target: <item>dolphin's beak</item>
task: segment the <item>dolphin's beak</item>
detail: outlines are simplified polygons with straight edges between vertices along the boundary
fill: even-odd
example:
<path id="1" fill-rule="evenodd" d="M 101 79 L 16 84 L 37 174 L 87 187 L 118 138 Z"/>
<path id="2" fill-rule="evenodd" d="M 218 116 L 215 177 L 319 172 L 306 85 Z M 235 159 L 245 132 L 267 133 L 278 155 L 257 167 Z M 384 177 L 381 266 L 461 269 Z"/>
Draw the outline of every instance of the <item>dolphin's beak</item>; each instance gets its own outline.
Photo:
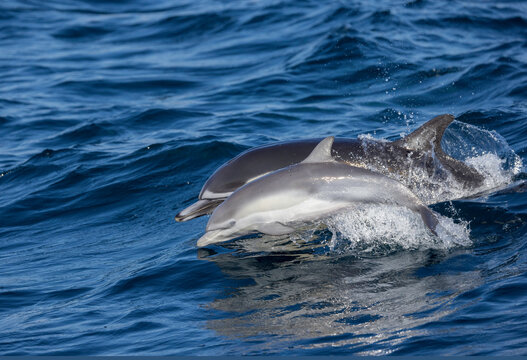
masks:
<path id="1" fill-rule="evenodd" d="M 216 199 L 210 200 L 204 199 L 198 201 L 186 208 L 181 211 L 174 217 L 177 222 L 182 222 L 187 221 L 194 218 L 209 214 L 222 202 L 225 200 L 223 199 Z"/>
<path id="2" fill-rule="evenodd" d="M 199 247 L 203 247 L 208 245 L 225 241 L 231 239 L 222 235 L 223 229 L 219 229 L 217 230 L 207 231 L 197 242 L 197 246 Z"/>

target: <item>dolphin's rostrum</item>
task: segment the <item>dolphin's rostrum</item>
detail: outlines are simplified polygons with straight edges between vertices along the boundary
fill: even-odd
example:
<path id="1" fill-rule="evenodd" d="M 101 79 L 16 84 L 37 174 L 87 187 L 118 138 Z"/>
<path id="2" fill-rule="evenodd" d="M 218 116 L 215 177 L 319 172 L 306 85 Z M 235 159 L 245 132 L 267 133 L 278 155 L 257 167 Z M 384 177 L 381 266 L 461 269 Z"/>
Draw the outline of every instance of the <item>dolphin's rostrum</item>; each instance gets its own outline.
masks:
<path id="1" fill-rule="evenodd" d="M 211 244 L 225 241 L 241 236 L 257 232 L 272 235 L 282 235 L 294 232 L 296 228 L 306 223 L 345 209 L 357 203 L 377 203 L 406 207 L 418 213 L 428 228 L 434 233 L 438 221 L 433 212 L 424 205 L 410 190 L 400 183 L 381 174 L 362 168 L 351 166 L 335 160 L 331 153 L 334 137 L 328 137 L 319 143 L 307 158 L 300 163 L 270 173 L 239 188 L 215 209 L 206 227 L 206 234 L 199 239 L 197 245 L 201 247 Z"/>
<path id="2" fill-rule="evenodd" d="M 483 182 L 483 176 L 470 166 L 447 155 L 441 148 L 441 140 L 445 130 L 454 119 L 452 115 L 445 114 L 435 117 L 407 136 L 394 142 L 374 141 L 363 141 L 356 139 L 336 139 L 331 152 L 337 161 L 373 170 L 401 182 L 412 190 L 426 203 L 434 203 L 435 201 L 420 196 L 420 191 L 431 189 L 438 182 L 442 183 L 449 176 L 456 186 L 468 192 L 476 190 Z M 239 155 L 218 168 L 206 182 L 199 195 L 199 201 L 186 208 L 176 215 L 176 221 L 186 221 L 196 217 L 208 214 L 234 191 L 244 185 L 266 174 L 299 162 L 306 158 L 321 139 L 309 139 L 275 144 L 251 149 Z M 409 174 L 417 170 L 425 174 L 417 181 Z M 442 201 L 455 199 L 456 195 L 442 199 Z"/>

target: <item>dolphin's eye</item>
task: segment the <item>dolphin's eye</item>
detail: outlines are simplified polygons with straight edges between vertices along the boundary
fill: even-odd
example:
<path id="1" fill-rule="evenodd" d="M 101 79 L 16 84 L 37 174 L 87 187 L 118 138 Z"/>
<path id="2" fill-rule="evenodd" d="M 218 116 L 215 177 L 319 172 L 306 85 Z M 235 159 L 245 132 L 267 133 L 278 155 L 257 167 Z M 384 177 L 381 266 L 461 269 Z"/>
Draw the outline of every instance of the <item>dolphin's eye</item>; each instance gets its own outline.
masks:
<path id="1" fill-rule="evenodd" d="M 231 220 L 228 224 L 228 227 L 233 227 L 236 223 L 236 221 L 235 220 Z"/>

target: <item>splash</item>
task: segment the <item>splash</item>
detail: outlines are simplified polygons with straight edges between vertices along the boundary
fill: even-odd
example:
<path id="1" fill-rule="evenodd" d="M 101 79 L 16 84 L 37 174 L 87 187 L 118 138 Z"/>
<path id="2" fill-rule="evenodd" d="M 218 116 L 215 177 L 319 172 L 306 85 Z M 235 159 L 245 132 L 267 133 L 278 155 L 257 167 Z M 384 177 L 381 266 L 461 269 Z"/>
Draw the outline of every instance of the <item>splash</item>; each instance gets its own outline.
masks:
<path id="1" fill-rule="evenodd" d="M 355 206 L 328 218 L 325 222 L 329 230 L 333 234 L 327 245 L 331 251 L 361 254 L 382 255 L 401 250 L 432 249 L 448 249 L 456 247 L 464 247 L 472 245 L 469 235 L 468 222 L 456 222 L 452 219 L 437 214 L 439 223 L 436 229 L 437 235 L 432 234 L 425 226 L 420 216 L 409 209 L 392 205 L 368 204 L 359 204 Z"/>
<path id="2" fill-rule="evenodd" d="M 518 157 L 519 163 L 512 168 L 506 169 L 507 161 L 508 160 L 500 158 L 495 154 L 487 153 L 479 156 L 467 158 L 465 162 L 474 168 L 484 176 L 484 182 L 480 189 L 481 191 L 494 189 L 510 183 L 515 175 L 519 172 L 522 166 L 521 161 Z"/>
<path id="3" fill-rule="evenodd" d="M 501 135 L 494 131 L 485 130 L 472 125 L 459 122 L 454 122 L 449 128 L 445 134 L 443 144 L 444 149 L 450 154 L 471 166 L 484 176 L 484 183 L 474 192 L 481 193 L 488 193 L 502 188 L 512 183 L 515 176 L 521 173 L 523 169 L 523 162 Z M 468 196 L 468 193 L 464 192 L 461 196 Z"/>
<path id="4" fill-rule="evenodd" d="M 446 153 L 472 167 L 484 177 L 483 183 L 476 188 L 471 188 L 456 180 L 448 170 L 444 168 L 433 152 L 420 159 L 409 157 L 402 163 L 398 172 L 390 171 L 391 164 L 377 154 L 386 151 L 378 147 L 384 147 L 388 142 L 384 139 L 376 139 L 369 134 L 358 136 L 371 161 L 367 165 L 370 170 L 382 173 L 401 182 L 411 189 L 422 201 L 428 205 L 441 202 L 470 197 L 478 194 L 487 193 L 501 189 L 512 183 L 514 177 L 522 171 L 523 165 L 521 159 L 512 149 L 503 137 L 494 131 L 485 130 L 469 124 L 454 122 L 447 130 L 443 139 L 442 146 Z M 426 162 L 427 166 L 423 166 Z"/>

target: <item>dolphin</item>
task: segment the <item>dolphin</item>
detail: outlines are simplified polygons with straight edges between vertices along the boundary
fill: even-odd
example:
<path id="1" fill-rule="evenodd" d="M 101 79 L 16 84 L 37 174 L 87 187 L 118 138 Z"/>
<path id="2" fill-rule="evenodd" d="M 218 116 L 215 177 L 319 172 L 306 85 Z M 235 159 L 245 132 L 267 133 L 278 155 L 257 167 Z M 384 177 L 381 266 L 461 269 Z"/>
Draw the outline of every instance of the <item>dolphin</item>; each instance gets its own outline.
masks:
<path id="1" fill-rule="evenodd" d="M 429 189 L 444 183 L 446 178 L 450 177 L 465 194 L 483 185 L 484 177 L 468 165 L 447 155 L 441 147 L 441 140 L 445 130 L 454 119 L 454 115 L 444 114 L 430 120 L 416 130 L 405 137 L 392 142 L 343 138 L 335 141 L 332 153 L 337 161 L 379 172 L 404 184 L 417 194 L 427 204 L 438 202 L 437 199 L 430 199 L 419 195 L 432 193 Z M 266 174 L 293 164 L 299 163 L 309 155 L 321 139 L 308 139 L 274 144 L 254 148 L 242 153 L 221 166 L 208 178 L 200 192 L 198 201 L 178 213 L 175 218 L 176 221 L 185 221 L 210 213 L 234 191 L 240 187 Z M 457 194 L 448 194 L 440 201 L 451 200 L 461 197 Z M 425 176 L 410 176 L 418 170 Z"/>
<path id="2" fill-rule="evenodd" d="M 399 182 L 367 169 L 351 166 L 335 160 L 331 153 L 334 137 L 327 137 L 319 143 L 307 158 L 301 162 L 273 172 L 248 183 L 235 191 L 215 209 L 206 226 L 206 233 L 198 240 L 197 245 L 201 247 L 257 232 L 272 235 L 283 235 L 292 233 L 305 223 L 348 208 L 358 203 L 378 203 L 406 207 L 421 215 L 423 222 L 434 234 L 438 221 L 433 212 L 422 203 L 409 189 Z"/>

